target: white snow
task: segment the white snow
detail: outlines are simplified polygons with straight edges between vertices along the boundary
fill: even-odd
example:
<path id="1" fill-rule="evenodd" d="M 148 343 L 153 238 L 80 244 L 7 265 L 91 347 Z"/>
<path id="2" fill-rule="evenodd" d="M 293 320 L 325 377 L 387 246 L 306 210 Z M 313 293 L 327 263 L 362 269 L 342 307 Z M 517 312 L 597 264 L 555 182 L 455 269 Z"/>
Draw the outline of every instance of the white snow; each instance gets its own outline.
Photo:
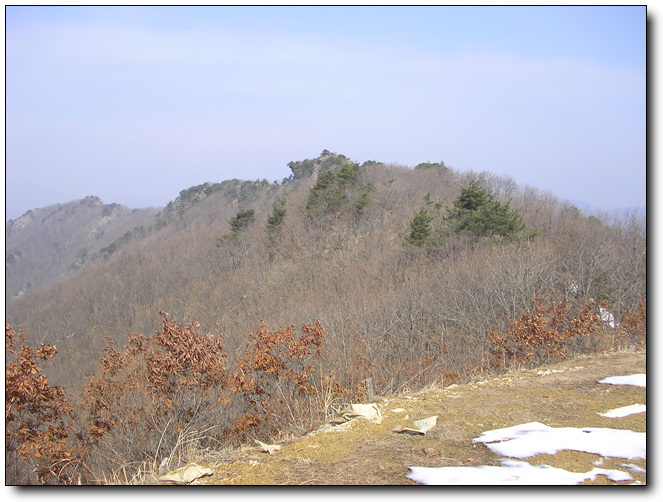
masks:
<path id="1" fill-rule="evenodd" d="M 611 384 L 616 385 L 630 385 L 635 386 L 646 387 L 646 374 L 632 374 L 634 375 L 608 377 L 604 379 L 599 381 L 599 383 Z"/>
<path id="2" fill-rule="evenodd" d="M 526 424 L 485 432 L 472 442 L 481 442 L 497 454 L 517 458 L 524 458 L 534 456 L 540 453 L 549 454 L 554 454 L 561 450 L 573 450 L 613 457 L 626 458 L 646 458 L 646 433 L 639 433 L 628 430 L 623 430 L 604 428 L 577 428 L 571 427 L 553 428 L 537 422 L 532 422 Z"/>
<path id="3" fill-rule="evenodd" d="M 482 443 L 499 455 L 522 459 L 540 454 L 554 454 L 561 450 L 573 450 L 596 454 L 606 457 L 646 459 L 646 433 L 606 428 L 582 428 L 566 427 L 554 428 L 538 422 L 524 424 L 484 432 L 472 442 Z M 431 468 L 425 467 L 409 467 L 412 472 L 406 476 L 418 483 L 436 485 L 499 485 L 506 484 L 529 485 L 574 485 L 603 474 L 613 481 L 633 481 L 632 475 L 621 471 L 595 468 L 585 473 L 575 473 L 545 465 L 534 466 L 524 461 L 500 458 L 500 466 L 456 467 Z M 646 387 L 646 374 L 631 375 L 605 378 L 598 383 Z M 646 411 L 646 405 L 635 404 L 606 412 L 603 416 L 615 418 Z M 642 468 L 633 463 L 620 465 L 634 472 L 647 472 Z M 595 466 L 604 463 L 600 460 Z"/>
<path id="4" fill-rule="evenodd" d="M 621 418 L 632 414 L 636 414 L 646 412 L 646 405 L 638 404 L 635 404 L 611 410 L 605 413 L 601 413 L 600 415 L 610 418 Z"/>
<path id="5" fill-rule="evenodd" d="M 645 469 L 635 464 L 630 463 L 632 464 L 619 464 L 619 465 L 627 468 L 633 472 L 642 473 L 646 473 Z"/>
<path id="6" fill-rule="evenodd" d="M 420 483 L 431 485 L 576 485 L 588 479 L 593 479 L 598 475 L 605 475 L 613 481 L 628 481 L 633 479 L 630 474 L 617 470 L 611 470 L 595 468 L 585 473 L 574 473 L 566 470 L 545 465 L 532 466 L 528 462 L 505 459 L 499 459 L 501 466 L 455 467 L 428 468 L 424 467 L 410 467 L 412 472 L 406 477 Z"/>

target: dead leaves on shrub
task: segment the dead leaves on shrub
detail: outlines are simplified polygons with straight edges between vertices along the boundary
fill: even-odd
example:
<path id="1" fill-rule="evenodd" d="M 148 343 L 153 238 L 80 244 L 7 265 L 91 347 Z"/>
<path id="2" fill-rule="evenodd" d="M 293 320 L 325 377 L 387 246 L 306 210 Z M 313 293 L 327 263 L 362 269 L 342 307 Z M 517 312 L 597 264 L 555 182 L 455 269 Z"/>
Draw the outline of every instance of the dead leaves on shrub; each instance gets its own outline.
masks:
<path id="1" fill-rule="evenodd" d="M 333 371 L 324 376 L 320 366 L 316 369 L 314 362 L 322 358 L 325 333 L 321 324 L 318 320 L 315 325 L 304 324 L 301 329 L 301 335 L 297 337 L 295 326 L 282 327 L 272 332 L 263 323 L 257 332 L 249 332 L 247 347 L 243 355 L 237 362 L 237 368 L 232 377 L 232 391 L 242 396 L 252 409 L 237 419 L 231 433 L 245 440 L 259 436 L 270 437 L 289 429 L 296 430 L 309 427 L 314 420 L 324 418 L 331 404 L 342 396 L 354 394 L 351 389 L 343 387 L 334 377 Z"/>
<path id="2" fill-rule="evenodd" d="M 6 408 L 5 423 L 6 445 L 6 464 L 19 461 L 13 456 L 17 455 L 24 460 L 30 458 L 37 461 L 38 466 L 35 472 L 40 483 L 47 483 L 53 481 L 60 483 L 67 481 L 67 471 L 64 467 L 75 455 L 75 450 L 69 445 L 68 440 L 73 430 L 68 421 L 72 410 L 67 400 L 64 388 L 49 385 L 48 380 L 37 364 L 38 360 L 52 360 L 57 352 L 56 347 L 40 344 L 35 350 L 26 344 L 20 328 L 18 334 L 6 322 L 6 353 L 14 355 L 6 361 L 5 396 Z"/>
<path id="3" fill-rule="evenodd" d="M 490 347 L 489 356 L 490 362 L 497 368 L 539 363 L 567 358 L 573 348 L 572 342 L 583 344 L 581 338 L 600 331 L 601 321 L 596 309 L 595 301 L 591 299 L 582 306 L 575 317 L 570 317 L 570 305 L 566 302 L 551 302 L 546 306 L 542 298 L 537 295 L 532 306 L 517 319 L 510 321 L 510 328 L 506 333 L 490 332 L 487 338 Z"/>
<path id="4" fill-rule="evenodd" d="M 196 390 L 203 402 L 210 398 L 203 391 L 211 387 L 226 387 L 226 355 L 223 345 L 223 339 L 210 335 L 200 336 L 195 331 L 200 325 L 195 321 L 187 325 L 181 325 L 169 319 L 167 313 L 162 312 L 162 329 L 150 337 L 132 332 L 125 349 L 117 350 L 112 339 L 104 350 L 105 354 L 100 361 L 98 373 L 90 377 L 84 391 L 81 403 L 90 415 L 90 435 L 97 439 L 107 433 L 121 421 L 148 421 L 167 414 L 177 403 L 177 394 L 184 390 Z M 142 401 L 151 405 L 142 409 L 138 405 Z"/>

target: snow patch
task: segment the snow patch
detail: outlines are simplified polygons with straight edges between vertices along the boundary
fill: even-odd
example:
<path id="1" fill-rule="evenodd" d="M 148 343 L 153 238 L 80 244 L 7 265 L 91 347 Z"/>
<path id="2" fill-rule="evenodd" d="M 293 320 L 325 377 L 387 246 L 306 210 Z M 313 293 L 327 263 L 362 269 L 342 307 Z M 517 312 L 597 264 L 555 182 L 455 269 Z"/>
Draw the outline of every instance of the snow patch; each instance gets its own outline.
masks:
<path id="1" fill-rule="evenodd" d="M 643 468 L 635 464 L 629 463 L 631 464 L 619 464 L 620 466 L 625 467 L 632 471 L 632 472 L 641 473 L 646 473 L 646 469 Z"/>
<path id="2" fill-rule="evenodd" d="M 507 459 L 499 459 L 501 466 L 455 467 L 428 468 L 424 467 L 409 467 L 412 472 L 406 476 L 416 482 L 431 485 L 575 485 L 589 479 L 593 479 L 598 475 L 604 475 L 613 481 L 628 481 L 633 480 L 631 475 L 621 471 L 595 468 L 585 473 L 576 473 L 546 465 L 533 466 L 526 462 Z"/>
<path id="3" fill-rule="evenodd" d="M 646 374 L 632 374 L 634 375 L 618 376 L 608 377 L 598 382 L 601 383 L 616 385 L 630 385 L 635 386 L 646 387 Z"/>
<path id="4" fill-rule="evenodd" d="M 534 456 L 541 453 L 553 455 L 561 450 L 572 450 L 619 458 L 646 458 L 646 433 L 639 433 L 628 430 L 620 430 L 605 428 L 575 428 L 571 427 L 553 428 L 538 422 L 532 422 L 525 424 L 486 432 L 472 441 L 483 443 L 497 454 L 515 458 L 524 458 Z"/>
<path id="5" fill-rule="evenodd" d="M 605 413 L 601 413 L 600 415 L 610 418 L 621 418 L 630 415 L 635 414 L 642 413 L 646 412 L 646 405 L 638 404 L 635 404 L 611 410 Z"/>
<path id="6" fill-rule="evenodd" d="M 538 422 L 524 424 L 484 432 L 474 443 L 483 443 L 496 454 L 516 458 L 524 458 L 542 454 L 554 454 L 561 450 L 575 450 L 599 455 L 603 457 L 632 458 L 646 458 L 646 433 L 605 428 L 578 428 L 568 427 L 554 428 Z M 576 473 L 545 465 L 534 466 L 521 460 L 499 459 L 500 466 L 456 467 L 431 468 L 427 467 L 408 467 L 412 472 L 406 476 L 417 483 L 435 485 L 574 485 L 603 474 L 614 482 L 634 480 L 631 475 L 621 471 L 595 468 L 585 473 Z M 646 387 L 646 374 L 609 377 L 598 382 L 608 384 Z M 646 405 L 635 404 L 609 411 L 600 415 L 612 418 L 627 416 L 631 414 L 646 412 Z M 631 463 L 619 465 L 637 473 L 645 473 L 645 469 Z M 603 464 L 603 458 L 593 464 L 598 466 Z"/>

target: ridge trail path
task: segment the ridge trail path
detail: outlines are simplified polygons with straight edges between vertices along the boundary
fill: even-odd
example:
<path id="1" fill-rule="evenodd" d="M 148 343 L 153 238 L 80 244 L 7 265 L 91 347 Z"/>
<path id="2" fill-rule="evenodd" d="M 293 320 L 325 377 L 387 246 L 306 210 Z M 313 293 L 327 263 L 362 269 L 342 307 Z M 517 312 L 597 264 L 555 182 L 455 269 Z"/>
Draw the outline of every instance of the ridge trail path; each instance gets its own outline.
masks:
<path id="1" fill-rule="evenodd" d="M 281 443 L 281 449 L 273 455 L 263 452 L 259 446 L 244 446 L 212 466 L 214 475 L 198 479 L 200 484 L 229 485 L 398 485 L 417 484 L 405 477 L 410 473 L 409 466 L 431 467 L 497 465 L 498 456 L 481 443 L 471 442 L 485 431 L 537 421 L 552 427 L 599 427 L 646 432 L 646 412 L 619 418 L 609 418 L 599 415 L 610 410 L 638 403 L 646 405 L 646 388 L 627 385 L 611 385 L 598 382 L 607 377 L 646 373 L 646 350 L 635 352 L 619 352 L 577 358 L 533 369 L 514 371 L 472 383 L 427 389 L 407 395 L 374 399 L 382 413 L 382 422 L 378 425 L 361 418 L 354 419 L 341 427 L 327 427 L 298 438 Z M 646 483 L 646 473 L 629 472 L 618 464 L 630 463 L 646 469 L 646 459 L 620 459 L 564 449 L 553 455 L 540 454 L 523 460 L 533 465 L 545 464 L 575 472 L 588 472 L 599 464 L 602 469 L 618 469 L 630 473 L 636 482 Z M 392 431 L 399 426 L 413 428 L 413 422 L 434 415 L 438 416 L 437 425 L 425 435 L 398 434 Z M 616 483 L 601 475 L 582 484 L 629 484 L 634 481 Z"/>

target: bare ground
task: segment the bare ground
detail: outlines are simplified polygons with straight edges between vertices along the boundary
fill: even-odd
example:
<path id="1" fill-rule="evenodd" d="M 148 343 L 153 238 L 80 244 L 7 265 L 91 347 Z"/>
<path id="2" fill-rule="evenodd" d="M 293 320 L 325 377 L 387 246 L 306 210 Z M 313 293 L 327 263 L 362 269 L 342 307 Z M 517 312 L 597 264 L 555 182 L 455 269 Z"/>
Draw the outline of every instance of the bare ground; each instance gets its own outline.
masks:
<path id="1" fill-rule="evenodd" d="M 609 410 L 637 403 L 646 404 L 646 389 L 632 386 L 598 384 L 599 380 L 611 376 L 646 373 L 646 351 L 605 354 L 571 360 L 531 370 L 521 370 L 469 384 L 427 389 L 415 394 L 375 399 L 383 415 L 380 426 L 362 419 L 353 419 L 344 430 L 329 427 L 283 443 L 281 450 L 273 455 L 263 453 L 259 447 L 248 446 L 234 451 L 213 465 L 214 475 L 199 479 L 200 484 L 229 485 L 398 485 L 416 484 L 405 477 L 410 473 L 408 466 L 428 467 L 498 465 L 498 456 L 481 443 L 471 443 L 484 431 L 536 421 L 555 427 L 603 427 L 646 432 L 646 413 L 611 419 L 598 415 Z M 553 455 L 540 455 L 523 460 L 535 465 L 545 464 L 575 472 L 586 472 L 597 466 L 592 463 L 602 460 L 599 455 L 566 450 Z M 437 426 L 423 437 L 393 433 L 397 426 L 412 427 L 412 421 L 438 414 Z M 619 463 L 633 463 L 646 469 L 646 459 L 603 458 L 601 468 L 625 470 Z M 604 476 L 597 476 L 590 484 L 630 484 L 612 482 Z M 646 483 L 646 473 L 630 473 L 636 481 Z"/>

